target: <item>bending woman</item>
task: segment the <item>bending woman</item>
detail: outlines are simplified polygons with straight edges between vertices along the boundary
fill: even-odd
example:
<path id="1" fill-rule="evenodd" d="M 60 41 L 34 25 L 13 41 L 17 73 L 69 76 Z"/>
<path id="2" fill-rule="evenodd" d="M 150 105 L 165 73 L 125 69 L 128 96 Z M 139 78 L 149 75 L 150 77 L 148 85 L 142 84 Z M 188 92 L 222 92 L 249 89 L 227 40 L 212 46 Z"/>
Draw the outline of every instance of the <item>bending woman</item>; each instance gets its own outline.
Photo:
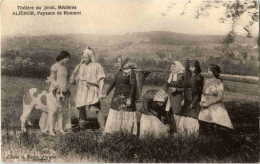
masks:
<path id="1" fill-rule="evenodd" d="M 152 89 L 147 91 L 144 95 L 142 99 L 142 107 L 140 111 L 142 114 L 140 122 L 140 137 L 143 137 L 147 135 L 153 135 L 154 137 L 167 136 L 169 131 L 169 128 L 164 120 L 169 119 L 168 111 L 167 113 L 166 110 L 169 111 L 168 109 L 172 106 L 171 105 L 168 99 L 168 96 L 166 92 L 162 90 L 158 90 Z"/>

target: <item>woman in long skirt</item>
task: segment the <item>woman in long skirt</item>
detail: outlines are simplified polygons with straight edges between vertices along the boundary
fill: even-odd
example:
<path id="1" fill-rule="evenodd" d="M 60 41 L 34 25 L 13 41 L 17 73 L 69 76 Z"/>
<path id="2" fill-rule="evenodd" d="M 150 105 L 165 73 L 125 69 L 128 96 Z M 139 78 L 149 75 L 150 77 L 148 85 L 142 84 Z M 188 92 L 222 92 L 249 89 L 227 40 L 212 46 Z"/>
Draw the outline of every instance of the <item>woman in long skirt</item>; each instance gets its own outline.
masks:
<path id="1" fill-rule="evenodd" d="M 137 86 L 136 77 L 135 73 L 133 69 L 136 68 L 135 64 L 130 62 L 127 62 L 123 67 L 123 68 L 118 71 L 113 79 L 113 80 L 108 89 L 107 88 L 106 97 L 111 92 L 114 87 L 115 89 L 114 94 L 111 103 L 108 117 L 106 122 L 105 129 L 104 133 L 112 133 L 121 131 L 124 132 L 136 135 L 137 133 L 137 128 L 136 105 L 135 103 L 136 99 L 136 88 Z"/>
<path id="2" fill-rule="evenodd" d="M 200 73 L 201 71 L 200 66 L 198 61 L 194 60 L 188 60 L 187 62 L 187 66 L 184 81 L 184 104 L 182 112 L 183 117 L 181 117 L 179 125 L 179 129 L 182 134 L 186 134 L 188 135 L 193 134 L 198 135 L 199 131 L 199 126 L 198 117 L 200 110 L 200 103 L 203 86 L 203 82 L 204 80 Z"/>
<path id="3" fill-rule="evenodd" d="M 182 64 L 178 61 L 174 61 L 171 66 L 171 71 L 172 71 L 169 76 L 168 81 L 167 81 L 165 90 L 168 93 L 171 104 L 171 112 L 170 110 L 172 125 L 174 125 L 173 129 L 173 132 L 177 132 L 179 128 L 180 115 L 182 107 L 183 95 L 184 89 L 183 85 L 184 77 L 184 73 L 185 69 Z"/>
<path id="4" fill-rule="evenodd" d="M 226 110 L 222 101 L 223 99 L 223 95 L 224 89 L 223 82 L 220 80 L 219 75 L 221 71 L 220 67 L 214 64 L 211 64 L 208 69 L 208 74 L 210 78 L 206 80 L 204 85 L 203 90 L 202 98 L 200 103 L 202 107 L 198 118 L 202 123 L 205 129 L 202 132 L 207 134 L 210 130 L 212 127 L 213 132 L 216 133 L 216 130 L 221 128 L 222 129 L 228 128 L 229 129 L 233 129 L 233 126 Z"/>

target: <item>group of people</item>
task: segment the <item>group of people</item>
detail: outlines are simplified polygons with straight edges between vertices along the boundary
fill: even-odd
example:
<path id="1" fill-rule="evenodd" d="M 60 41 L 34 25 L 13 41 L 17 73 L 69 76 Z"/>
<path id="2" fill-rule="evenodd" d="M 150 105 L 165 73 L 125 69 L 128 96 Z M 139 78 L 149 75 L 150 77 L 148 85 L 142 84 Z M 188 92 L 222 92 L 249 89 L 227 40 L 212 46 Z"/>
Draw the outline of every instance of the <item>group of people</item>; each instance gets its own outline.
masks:
<path id="1" fill-rule="evenodd" d="M 222 102 L 224 88 L 223 83 L 219 77 L 221 71 L 219 66 L 212 64 L 208 67 L 209 78 L 205 80 L 201 75 L 201 71 L 199 62 L 195 60 L 188 60 L 185 69 L 180 61 L 174 61 L 171 66 L 171 72 L 164 88 L 159 90 L 155 89 L 148 90 L 143 96 L 142 101 L 140 125 L 140 137 L 151 135 L 158 136 L 172 134 L 191 134 L 206 133 L 207 130 L 202 131 L 199 129 L 216 129 L 216 124 L 220 127 L 233 128 L 231 121 L 225 108 Z M 119 69 L 114 76 L 106 92 L 103 91 L 105 74 L 103 67 L 95 61 L 95 55 L 93 49 L 88 48 L 81 52 L 81 62 L 77 65 L 72 74 L 69 81 L 70 85 L 76 82 L 77 86 L 76 99 L 76 106 L 79 112 L 79 125 L 80 129 L 84 130 L 87 122 L 87 112 L 93 112 L 97 114 L 97 119 L 103 134 L 119 132 L 119 131 L 135 135 L 137 135 L 138 130 L 136 100 L 137 96 L 137 80 L 135 70 L 136 66 L 134 63 L 128 62 Z M 49 91 L 56 87 L 67 87 L 67 73 L 66 64 L 70 58 L 70 54 L 66 51 L 62 51 L 56 60 L 57 62 L 51 68 L 50 80 L 51 84 Z M 106 122 L 102 113 L 100 101 L 108 96 L 115 87 L 114 94 L 111 101 L 109 112 Z M 68 110 L 64 112 L 65 118 L 65 130 L 71 130 L 70 116 Z M 40 127 L 42 128 L 40 120 Z"/>
<path id="2" fill-rule="evenodd" d="M 224 88 L 222 80 L 219 78 L 221 70 L 220 67 L 214 64 L 210 64 L 207 69 L 209 78 L 205 79 L 201 76 L 201 70 L 199 62 L 195 60 L 188 60 L 185 69 L 180 61 L 174 61 L 171 66 L 171 72 L 167 81 L 164 89 L 147 91 L 143 97 L 143 105 L 141 109 L 140 135 L 144 136 L 151 133 L 156 136 L 167 135 L 169 131 L 175 134 L 186 135 L 193 135 L 198 136 L 198 134 L 216 134 L 220 130 L 225 131 L 228 129 L 234 129 L 231 121 L 222 101 L 223 97 Z M 169 127 L 167 125 L 167 120 L 168 120 Z"/>

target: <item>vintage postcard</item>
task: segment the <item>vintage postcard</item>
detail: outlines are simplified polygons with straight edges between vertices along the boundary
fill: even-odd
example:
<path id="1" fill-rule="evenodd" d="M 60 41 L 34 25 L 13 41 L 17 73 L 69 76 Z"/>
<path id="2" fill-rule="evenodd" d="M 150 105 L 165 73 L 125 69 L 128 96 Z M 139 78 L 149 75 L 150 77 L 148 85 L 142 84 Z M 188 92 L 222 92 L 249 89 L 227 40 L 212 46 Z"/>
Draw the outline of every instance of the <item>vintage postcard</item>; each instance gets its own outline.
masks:
<path id="1" fill-rule="evenodd" d="M 127 1 L 115 0 L 100 1 L 90 0 L 77 1 L 73 0 L 2 0 L 1 5 L 1 162 L 85 163 L 206 163 L 236 163 L 259 162 L 259 110 L 260 104 L 259 75 L 259 1 L 227 0 L 131 0 Z"/>

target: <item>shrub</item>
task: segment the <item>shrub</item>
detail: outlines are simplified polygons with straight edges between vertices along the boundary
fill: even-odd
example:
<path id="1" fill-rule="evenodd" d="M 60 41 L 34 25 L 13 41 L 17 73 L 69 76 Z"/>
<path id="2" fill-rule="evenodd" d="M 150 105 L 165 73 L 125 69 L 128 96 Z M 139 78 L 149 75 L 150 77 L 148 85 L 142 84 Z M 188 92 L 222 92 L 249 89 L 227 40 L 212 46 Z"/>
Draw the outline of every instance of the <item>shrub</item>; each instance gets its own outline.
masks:
<path id="1" fill-rule="evenodd" d="M 44 62 L 39 62 L 37 63 L 30 60 L 32 59 L 28 58 L 16 57 L 14 60 L 6 58 L 3 60 L 2 58 L 2 68 L 1 66 L 2 71 L 2 75 L 14 76 L 29 77 L 42 78 L 46 78 L 49 74 L 49 69 Z"/>
<path id="2" fill-rule="evenodd" d="M 50 69 L 50 65 L 43 62 L 36 62 L 36 59 L 32 60 L 31 58 L 27 57 L 23 58 L 19 56 L 14 58 L 2 58 L 2 75 L 15 76 L 25 77 L 46 78 L 49 74 Z M 216 64 L 220 66 L 223 74 L 239 75 L 243 75 L 258 76 L 259 72 L 257 63 L 244 64 L 240 62 L 241 63 L 235 63 L 227 58 L 228 59 L 220 59 L 211 57 L 205 62 L 200 62 L 201 66 L 204 72 L 210 63 Z M 168 60 L 164 61 L 162 60 L 156 61 L 152 59 L 143 59 L 136 62 L 139 67 L 139 69 L 143 69 L 147 70 L 151 69 L 156 70 L 156 69 L 165 70 L 165 71 L 158 72 L 152 71 L 152 73 L 148 76 L 145 84 L 152 85 L 163 85 L 166 81 L 167 77 L 169 73 L 171 62 L 173 60 Z M 118 69 L 115 65 L 116 61 L 116 58 L 112 58 L 108 60 L 103 64 L 105 58 L 101 57 L 98 60 L 101 62 L 107 75 L 105 82 L 109 82 Z M 69 74 L 73 70 L 75 66 L 69 65 L 68 70 Z"/>

